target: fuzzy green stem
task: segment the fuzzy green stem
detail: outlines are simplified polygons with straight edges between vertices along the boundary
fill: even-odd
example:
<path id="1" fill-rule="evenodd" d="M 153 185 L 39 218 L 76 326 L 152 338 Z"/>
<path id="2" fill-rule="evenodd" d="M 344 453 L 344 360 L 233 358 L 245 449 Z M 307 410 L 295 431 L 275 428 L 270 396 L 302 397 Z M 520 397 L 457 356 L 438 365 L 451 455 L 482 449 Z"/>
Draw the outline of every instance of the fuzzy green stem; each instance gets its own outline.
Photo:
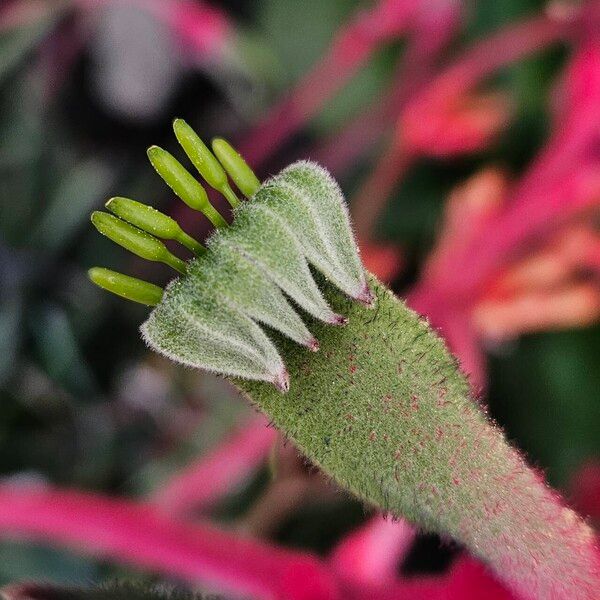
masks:
<path id="1" fill-rule="evenodd" d="M 593 598 L 600 582 L 597 553 L 591 530 L 551 492 L 517 452 L 509 446 L 501 431 L 490 423 L 480 405 L 470 397 L 469 386 L 443 342 L 418 317 L 381 284 L 370 281 L 379 303 L 373 312 L 329 290 L 327 296 L 334 310 L 350 317 L 346 328 L 333 328 L 314 322 L 309 325 L 322 345 L 317 354 L 304 352 L 287 340 L 278 340 L 291 377 L 290 391 L 284 397 L 269 384 L 235 380 L 236 384 L 313 463 L 359 498 L 394 515 L 405 517 L 426 529 L 453 537 L 487 562 L 508 585 L 524 598 Z"/>

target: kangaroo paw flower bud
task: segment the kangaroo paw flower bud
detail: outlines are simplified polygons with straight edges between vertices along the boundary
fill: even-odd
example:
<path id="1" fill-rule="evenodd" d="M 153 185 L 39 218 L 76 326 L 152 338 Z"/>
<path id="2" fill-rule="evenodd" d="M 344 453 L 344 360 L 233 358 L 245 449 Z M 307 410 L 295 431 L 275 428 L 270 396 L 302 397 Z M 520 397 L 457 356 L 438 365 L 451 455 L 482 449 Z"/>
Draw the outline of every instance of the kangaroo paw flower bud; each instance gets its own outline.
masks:
<path id="1" fill-rule="evenodd" d="M 221 164 L 192 128 L 183 119 L 176 119 L 173 124 L 173 128 L 178 141 L 194 166 L 209 185 L 224 195 L 233 208 L 239 205 L 239 200 L 231 188 L 228 181 L 227 174 Z"/>
<path id="2" fill-rule="evenodd" d="M 279 353 L 273 343 L 256 323 L 245 315 L 214 298 L 209 288 L 199 293 L 197 283 L 188 278 L 174 281 L 167 289 L 173 301 L 160 303 L 141 327 L 142 334 L 148 345 L 180 363 L 221 374 L 252 380 L 268 381 L 277 385 L 280 390 L 283 386 L 285 366 Z"/>
<path id="3" fill-rule="evenodd" d="M 225 169 L 240 191 L 249 199 L 257 192 L 260 186 L 260 182 L 254 173 L 242 157 L 227 141 L 222 138 L 215 138 L 212 143 L 212 149 Z"/>
<path id="4" fill-rule="evenodd" d="M 225 227 L 227 223 L 210 202 L 206 192 L 201 184 L 168 152 L 156 146 L 152 146 L 147 152 L 150 161 L 157 172 L 178 197 L 190 207 L 203 213 L 215 227 Z"/>
<path id="5" fill-rule="evenodd" d="M 182 274 L 186 273 L 186 265 L 184 261 L 171 254 L 163 243 L 149 234 L 114 216 L 96 210 L 90 219 L 99 232 L 131 252 L 144 259 L 157 262 L 163 262 Z"/>
<path id="6" fill-rule="evenodd" d="M 354 237 L 342 192 L 326 170 L 313 163 L 304 161 L 293 164 L 262 185 L 238 153 L 226 141 L 218 139 L 213 142 L 216 158 L 191 128 L 180 118 L 173 125 L 176 136 L 191 161 L 208 184 L 230 198 L 229 175 L 251 202 L 239 203 L 235 197 L 234 219 L 230 227 L 210 204 L 203 187 L 171 154 L 153 145 L 148 151 L 151 162 L 164 180 L 187 204 L 204 212 L 217 227 L 204 247 L 184 233 L 177 222 L 149 206 L 123 197 L 112 198 L 105 206 L 115 215 L 99 212 L 92 213 L 92 222 L 101 233 L 142 258 L 167 263 L 185 276 L 168 285 L 164 292 L 154 287 L 144 297 L 136 280 L 95 270 L 89 274 L 96 283 L 126 298 L 147 300 L 156 307 L 142 327 L 143 337 L 150 347 L 181 363 L 232 377 L 269 382 L 281 391 L 288 392 L 290 377 L 279 351 L 280 338 L 271 339 L 265 326 L 313 352 L 319 351 L 320 342 L 306 325 L 299 310 L 328 326 L 349 325 L 345 308 L 332 309 L 320 286 L 328 281 L 350 298 L 371 307 L 374 300 Z M 198 255 L 188 263 L 176 258 L 158 238 L 177 240 Z M 316 279 L 311 267 L 321 275 Z"/>
<path id="7" fill-rule="evenodd" d="M 88 274 L 91 281 L 100 287 L 116 295 L 135 302 L 149 306 L 156 306 L 160 301 L 163 295 L 163 289 L 151 283 L 104 268 L 98 267 L 90 268 Z"/>
<path id="8" fill-rule="evenodd" d="M 194 253 L 198 255 L 205 252 L 205 248 L 193 238 L 184 232 L 175 220 L 150 206 L 122 197 L 116 197 L 110 199 L 105 205 L 107 209 L 120 218 L 146 232 L 159 238 L 177 241 Z"/>

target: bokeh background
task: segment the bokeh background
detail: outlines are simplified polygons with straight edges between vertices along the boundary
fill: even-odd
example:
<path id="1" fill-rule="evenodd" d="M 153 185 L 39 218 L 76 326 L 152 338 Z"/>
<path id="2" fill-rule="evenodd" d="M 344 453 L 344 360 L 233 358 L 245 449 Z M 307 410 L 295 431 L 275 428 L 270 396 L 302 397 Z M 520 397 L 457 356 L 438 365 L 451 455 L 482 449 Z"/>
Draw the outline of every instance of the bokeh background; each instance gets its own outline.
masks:
<path id="1" fill-rule="evenodd" d="M 283 0 L 191 2 L 0 0 L 0 474 L 11 482 L 60 485 L 135 498 L 159 489 L 179 471 L 244 427 L 255 415 L 223 380 L 172 365 L 146 350 L 136 330 L 148 311 L 102 292 L 87 280 L 86 269 L 99 264 L 164 285 L 171 275 L 165 268 L 135 259 L 97 234 L 89 222 L 89 213 L 114 195 L 130 196 L 178 216 L 196 236 L 209 233 L 201 219 L 182 208 L 155 175 L 145 156 L 145 148 L 155 143 L 177 153 L 170 120 L 183 116 L 206 140 L 219 134 L 252 148 L 252 129 L 326 53 L 341 28 L 370 3 L 351 0 Z M 600 457 L 600 328 L 590 314 L 579 323 L 560 321 L 485 341 L 488 369 L 483 397 L 492 415 L 551 483 L 571 498 L 573 477 L 581 467 Z M 548 139 L 552 121 L 552 97 L 573 48 L 560 41 L 495 72 L 488 85 L 506 101 L 495 136 L 474 151 L 418 158 L 382 197 L 380 212 L 365 244 L 381 273 L 401 296 L 416 282 L 441 228 L 450 192 L 490 164 L 517 178 Z M 327 553 L 342 535 L 369 517 L 356 501 L 325 487 L 315 494 L 292 494 L 291 506 L 266 517 L 275 499 L 265 499 L 271 477 L 268 460 L 259 460 L 208 510 L 211 516 L 228 527 L 290 546 Z M 256 167 L 261 178 L 300 156 L 337 159 L 335 138 L 351 123 L 378 108 L 396 79 L 397 67 L 407 49 L 406 37 L 399 35 L 382 43 L 348 83 Z M 6 540 L 0 535 L 0 583 L 26 579 L 85 584 L 120 575 L 144 580 L 150 575 L 42 544 Z M 454 61 L 464 49 L 500 29 L 549 10 L 541 0 L 484 0 L 460 3 L 458 21 L 438 59 L 440 65 Z M 385 150 L 395 119 L 385 131 L 354 140 L 363 149 L 335 171 L 348 198 L 357 197 Z M 457 548 L 432 536 L 421 536 L 403 569 L 429 571 L 443 568 Z M 596 286 L 599 260 L 585 281 Z M 303 89 L 318 96 L 319 90 L 308 82 Z M 558 312 L 572 311 L 567 301 Z M 585 221 L 593 229 L 596 216 Z"/>

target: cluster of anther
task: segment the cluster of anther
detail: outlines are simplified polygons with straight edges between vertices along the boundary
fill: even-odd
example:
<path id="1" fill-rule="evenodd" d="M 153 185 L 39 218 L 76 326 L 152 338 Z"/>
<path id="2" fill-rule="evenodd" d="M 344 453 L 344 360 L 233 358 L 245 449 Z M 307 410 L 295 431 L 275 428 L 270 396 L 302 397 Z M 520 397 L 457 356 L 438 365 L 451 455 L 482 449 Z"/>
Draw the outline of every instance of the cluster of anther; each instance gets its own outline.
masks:
<path id="1" fill-rule="evenodd" d="M 298 162 L 261 184 L 243 159 L 225 140 L 215 139 L 212 145 L 214 155 L 183 120 L 175 120 L 174 127 L 176 136 L 188 157 L 206 182 L 225 196 L 233 208 L 234 218 L 230 226 L 210 203 L 203 187 L 171 154 L 157 147 L 150 148 L 148 154 L 154 168 L 175 193 L 189 206 L 202 212 L 216 227 L 205 247 L 185 233 L 174 220 L 150 207 L 125 198 L 113 198 L 105 205 L 113 214 L 94 212 L 91 220 L 101 233 L 143 258 L 166 263 L 183 275 L 169 284 L 164 291 L 155 285 L 102 268 L 90 269 L 90 277 L 98 285 L 125 298 L 156 307 L 142 327 L 143 337 L 152 348 L 181 363 L 226 375 L 271 382 L 284 392 L 289 388 L 289 376 L 277 348 L 258 324 L 266 325 L 314 351 L 318 350 L 318 343 L 287 298 L 310 315 L 329 324 L 342 325 L 347 320 L 331 310 L 313 279 L 309 265 L 321 272 L 329 281 L 350 297 L 370 306 L 373 300 L 352 232 L 343 196 L 337 184 L 324 169 L 310 162 Z M 196 257 L 187 263 L 170 252 L 159 238 L 176 240 L 193 252 Z M 240 202 L 229 183 L 229 177 L 233 182 L 249 202 Z"/>

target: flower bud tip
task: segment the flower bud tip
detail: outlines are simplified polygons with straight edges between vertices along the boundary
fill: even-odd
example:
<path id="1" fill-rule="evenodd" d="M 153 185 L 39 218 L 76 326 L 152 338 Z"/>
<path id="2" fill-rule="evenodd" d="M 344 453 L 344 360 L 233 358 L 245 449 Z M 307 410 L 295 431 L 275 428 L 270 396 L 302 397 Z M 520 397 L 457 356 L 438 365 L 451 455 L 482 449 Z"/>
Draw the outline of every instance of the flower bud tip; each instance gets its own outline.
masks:
<path id="1" fill-rule="evenodd" d="M 329 320 L 330 324 L 335 325 L 342 326 L 347 324 L 349 319 L 341 315 L 336 314 Z"/>
<path id="2" fill-rule="evenodd" d="M 290 386 L 290 377 L 288 372 L 284 367 L 281 372 L 276 375 L 273 381 L 273 383 L 277 389 L 283 393 L 288 393 Z"/>
<path id="3" fill-rule="evenodd" d="M 316 338 L 312 338 L 308 341 L 307 346 L 312 352 L 316 352 L 320 349 L 320 345 L 318 340 Z"/>
<path id="4" fill-rule="evenodd" d="M 370 289 L 366 283 L 365 286 L 361 292 L 354 299 L 366 306 L 368 308 L 375 308 L 375 297 Z"/>

